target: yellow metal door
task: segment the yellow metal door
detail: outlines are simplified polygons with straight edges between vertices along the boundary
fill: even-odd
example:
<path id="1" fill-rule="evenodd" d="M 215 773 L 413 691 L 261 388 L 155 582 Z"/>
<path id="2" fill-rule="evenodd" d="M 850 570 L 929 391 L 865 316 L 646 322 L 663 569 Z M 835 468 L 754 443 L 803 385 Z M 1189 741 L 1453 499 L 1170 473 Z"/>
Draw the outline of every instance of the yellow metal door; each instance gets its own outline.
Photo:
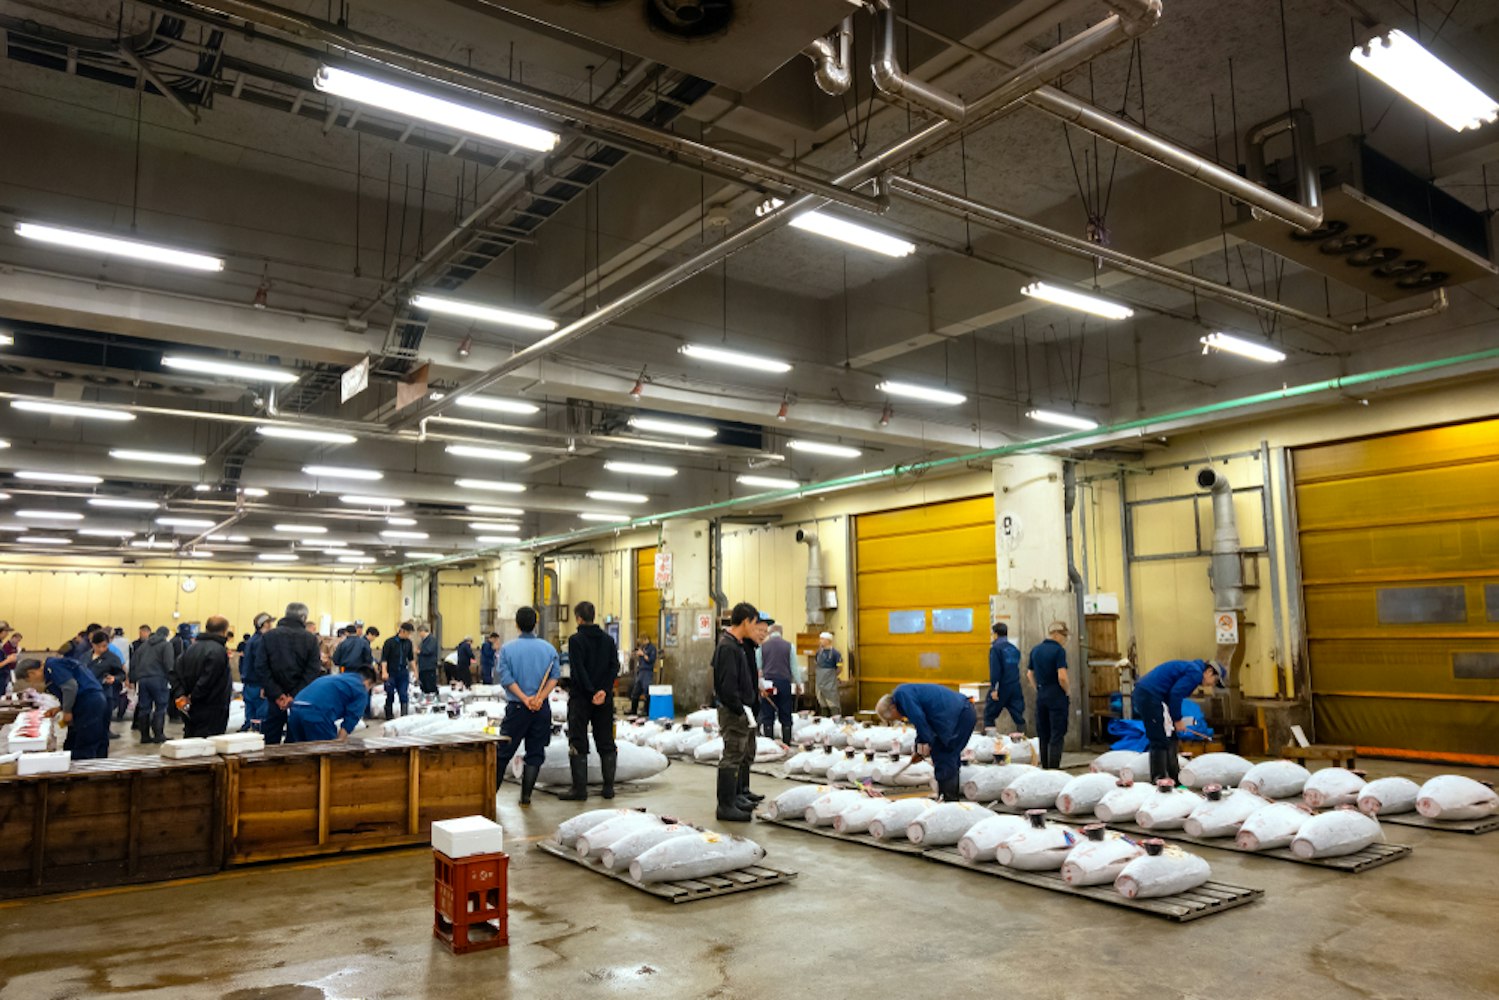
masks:
<path id="1" fill-rule="evenodd" d="M 1499 420 L 1487 420 L 1302 449 L 1293 454 L 1309 661 L 1318 739 L 1356 745 L 1364 752 L 1499 765 Z"/>
<path id="2" fill-rule="evenodd" d="M 984 496 L 857 516 L 855 525 L 858 632 L 855 663 L 859 707 L 868 709 L 883 694 L 902 682 L 962 683 L 988 679 L 989 597 L 996 588 L 994 497 Z"/>
<path id="3" fill-rule="evenodd" d="M 658 547 L 652 546 L 635 549 L 635 613 L 633 623 L 633 635 L 628 639 L 633 649 L 633 639 L 648 634 L 659 649 L 660 645 L 659 627 L 661 604 L 661 593 L 655 582 L 655 559 Z"/>
<path id="4" fill-rule="evenodd" d="M 441 641 L 445 647 L 455 646 L 465 637 L 470 637 L 477 643 L 482 642 L 481 613 L 483 586 L 472 582 L 472 573 L 466 572 L 439 575 L 438 607 L 442 616 L 442 630 Z"/>

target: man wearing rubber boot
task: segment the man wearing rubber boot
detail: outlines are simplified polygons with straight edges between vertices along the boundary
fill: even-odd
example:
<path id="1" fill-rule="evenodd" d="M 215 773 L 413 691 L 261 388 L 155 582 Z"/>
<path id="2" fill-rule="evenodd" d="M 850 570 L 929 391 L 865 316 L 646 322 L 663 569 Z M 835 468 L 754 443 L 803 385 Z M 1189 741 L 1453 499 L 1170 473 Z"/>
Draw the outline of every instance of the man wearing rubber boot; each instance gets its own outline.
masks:
<path id="1" fill-rule="evenodd" d="M 1070 633 L 1066 622 L 1053 621 L 1047 629 L 1047 638 L 1031 649 L 1029 657 L 1028 672 L 1036 691 L 1036 727 L 1042 767 L 1046 769 L 1060 769 L 1065 736 L 1068 728 L 1070 707 L 1070 685 L 1065 646 Z"/>
<path id="2" fill-rule="evenodd" d="M 776 724 L 779 720 L 781 742 L 790 744 L 793 714 L 795 702 L 794 686 L 796 682 L 793 672 L 793 650 L 791 644 L 783 637 L 780 626 L 775 626 L 761 644 L 760 655 L 762 681 L 771 685 L 771 689 L 764 692 L 760 704 L 761 733 L 765 736 L 774 739 Z M 773 624 L 773 619 L 762 618 L 760 622 Z"/>
<path id="3" fill-rule="evenodd" d="M 994 725 L 1002 711 L 1008 711 L 1011 717 L 1013 731 L 1025 731 L 1025 703 L 1020 671 L 1021 652 L 1008 638 L 1008 625 L 1000 621 L 992 626 L 993 639 L 989 652 L 990 689 L 984 704 L 983 723 L 986 730 Z"/>
<path id="4" fill-rule="evenodd" d="M 753 605 L 741 601 L 730 612 L 730 626 L 721 632 L 712 660 L 714 692 L 718 702 L 718 722 L 724 745 L 717 772 L 717 818 L 722 821 L 746 822 L 752 820 L 752 802 L 741 796 L 741 765 L 745 763 L 747 752 L 752 756 L 755 743 L 755 728 L 748 714 L 758 703 L 758 688 L 751 654 L 746 653 L 746 643 L 753 649 L 753 636 L 758 625 L 758 613 Z"/>
<path id="5" fill-rule="evenodd" d="M 962 752 L 974 730 L 977 715 L 968 697 L 939 684 L 908 683 L 900 685 L 879 699 L 875 709 L 877 716 L 889 723 L 905 717 L 917 730 L 913 764 L 928 757 L 931 761 L 941 800 L 951 802 L 961 801 L 959 779 Z"/>
<path id="6" fill-rule="evenodd" d="M 560 665 L 557 651 L 550 643 L 533 634 L 539 618 L 535 608 L 524 606 L 516 612 L 515 623 L 522 634 L 502 647 L 500 654 L 500 683 L 506 692 L 507 704 L 500 735 L 505 738 L 497 753 L 497 782 L 502 784 L 505 772 L 517 751 L 524 745 L 523 767 L 519 805 L 528 806 L 550 740 L 552 717 L 548 698 L 560 678 Z"/>
<path id="7" fill-rule="evenodd" d="M 586 801 L 589 745 L 588 732 L 591 723 L 594 745 L 599 757 L 603 783 L 602 798 L 613 799 L 617 759 L 614 728 L 613 692 L 619 669 L 618 651 L 614 640 L 595 622 L 596 610 L 592 603 L 584 601 L 574 607 L 577 630 L 568 640 L 571 685 L 568 693 L 567 720 L 571 790 L 558 797 L 571 801 Z"/>
<path id="8" fill-rule="evenodd" d="M 1226 669 L 1212 660 L 1166 661 L 1150 671 L 1136 683 L 1132 695 L 1134 717 L 1143 723 L 1149 744 L 1148 749 L 1153 783 L 1167 777 L 1174 782 L 1179 781 L 1178 743 L 1177 734 L 1187 729 L 1187 720 L 1183 711 L 1183 701 L 1199 687 L 1226 686 Z"/>

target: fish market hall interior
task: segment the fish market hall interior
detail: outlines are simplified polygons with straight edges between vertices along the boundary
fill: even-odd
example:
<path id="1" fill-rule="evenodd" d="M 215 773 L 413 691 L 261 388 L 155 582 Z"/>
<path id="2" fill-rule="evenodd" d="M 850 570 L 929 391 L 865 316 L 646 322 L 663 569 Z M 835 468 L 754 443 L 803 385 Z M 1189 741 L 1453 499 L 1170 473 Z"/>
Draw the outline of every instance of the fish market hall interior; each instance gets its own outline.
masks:
<path id="1" fill-rule="evenodd" d="M 1492 998 L 1499 995 L 1499 795 L 1499 112 L 1499 4 L 1477 0 L 922 0 L 4 0 L 0 24 L 0 1000 L 851 997 L 887 976 L 956 997 Z"/>

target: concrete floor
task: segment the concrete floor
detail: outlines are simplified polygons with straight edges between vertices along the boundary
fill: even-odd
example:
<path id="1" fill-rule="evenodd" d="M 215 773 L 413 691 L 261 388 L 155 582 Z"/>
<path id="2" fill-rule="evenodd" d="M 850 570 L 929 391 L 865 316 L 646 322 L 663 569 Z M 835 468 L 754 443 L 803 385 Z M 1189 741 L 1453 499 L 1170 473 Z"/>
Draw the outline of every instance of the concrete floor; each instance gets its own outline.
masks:
<path id="1" fill-rule="evenodd" d="M 321 1000 L 325 998 L 650 998 L 853 997 L 871 989 L 947 997 L 1021 995 L 1036 1000 L 1079 997 L 1267 1000 L 1369 998 L 1492 998 L 1499 995 L 1499 964 L 1490 950 L 1499 921 L 1499 833 L 1476 837 L 1388 825 L 1388 839 L 1417 848 L 1408 859 L 1358 876 L 1206 849 L 1218 880 L 1266 889 L 1263 902 L 1186 925 L 898 855 L 758 823 L 748 832 L 768 848 L 768 861 L 802 873 L 793 885 L 675 906 L 542 854 L 530 845 L 580 808 L 539 792 L 530 811 L 515 806 L 516 786 L 506 784 L 500 800 L 511 864 L 510 947 L 455 958 L 431 937 L 431 866 L 425 849 L 257 867 L 179 883 L 0 904 L 0 1000 L 113 997 Z M 676 763 L 649 794 L 629 794 L 616 801 L 711 821 L 712 769 Z M 1370 761 L 1371 772 L 1427 776 L 1439 769 Z M 770 795 L 791 784 L 757 776 L 757 789 Z"/>

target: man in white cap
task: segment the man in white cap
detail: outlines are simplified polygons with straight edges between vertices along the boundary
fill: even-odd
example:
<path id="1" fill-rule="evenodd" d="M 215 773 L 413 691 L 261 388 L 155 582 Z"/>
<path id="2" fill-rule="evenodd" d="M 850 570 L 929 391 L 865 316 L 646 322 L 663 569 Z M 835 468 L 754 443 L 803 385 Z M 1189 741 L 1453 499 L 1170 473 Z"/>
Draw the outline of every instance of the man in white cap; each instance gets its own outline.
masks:
<path id="1" fill-rule="evenodd" d="M 834 635 L 830 632 L 824 631 L 819 634 L 819 648 L 816 654 L 815 683 L 816 695 L 820 711 L 828 715 L 839 715 L 842 709 L 839 685 L 839 669 L 843 659 L 842 654 L 832 646 Z"/>

